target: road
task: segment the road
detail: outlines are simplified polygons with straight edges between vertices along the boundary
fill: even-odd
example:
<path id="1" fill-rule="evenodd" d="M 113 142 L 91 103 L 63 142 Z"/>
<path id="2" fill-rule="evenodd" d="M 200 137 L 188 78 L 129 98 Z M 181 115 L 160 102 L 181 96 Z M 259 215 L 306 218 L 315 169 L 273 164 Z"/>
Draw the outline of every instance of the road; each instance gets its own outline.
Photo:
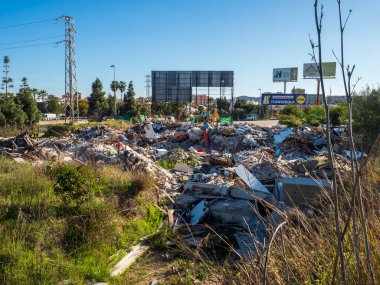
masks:
<path id="1" fill-rule="evenodd" d="M 41 120 L 42 121 L 38 122 L 38 125 L 42 126 L 55 125 L 60 124 L 64 124 L 65 122 L 65 120 L 45 120 L 47 121 Z"/>
<path id="2" fill-rule="evenodd" d="M 262 127 L 272 127 L 278 124 L 279 120 L 259 120 L 255 121 L 234 121 L 234 123 L 240 123 L 252 125 L 256 125 Z"/>

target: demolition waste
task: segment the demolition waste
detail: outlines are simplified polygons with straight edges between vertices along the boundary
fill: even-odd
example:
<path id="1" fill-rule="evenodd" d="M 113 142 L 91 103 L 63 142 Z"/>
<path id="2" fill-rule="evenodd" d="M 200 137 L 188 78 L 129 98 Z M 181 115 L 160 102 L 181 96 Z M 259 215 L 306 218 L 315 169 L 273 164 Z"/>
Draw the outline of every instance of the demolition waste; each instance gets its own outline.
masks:
<path id="1" fill-rule="evenodd" d="M 154 178 L 162 195 L 172 202 L 166 209 L 170 226 L 175 230 L 182 228 L 189 230 L 182 236 L 189 246 L 200 246 L 205 239 L 213 237 L 216 243 L 222 243 L 220 235 L 227 236 L 235 247 L 237 254 L 234 258 L 249 258 L 257 254 L 262 248 L 268 235 L 268 225 L 275 226 L 282 222 L 285 214 L 296 207 L 308 214 L 312 213 L 312 205 L 320 202 L 330 190 L 331 170 L 328 163 L 325 130 L 321 127 L 302 126 L 293 130 L 280 125 L 269 128 L 240 124 L 212 126 L 208 124 L 195 124 L 187 122 L 182 125 L 174 123 L 139 123 L 123 131 L 102 127 L 83 128 L 70 135 L 37 139 L 30 138 L 26 132 L 16 137 L 0 140 L 0 153 L 20 163 L 42 164 L 46 160 L 64 163 L 90 163 L 100 166 L 104 164 L 121 165 L 125 170 L 146 172 Z M 344 128 L 334 128 L 331 134 L 337 164 L 344 176 L 349 174 L 349 155 Z M 359 157 L 364 157 L 365 153 L 358 153 Z"/>

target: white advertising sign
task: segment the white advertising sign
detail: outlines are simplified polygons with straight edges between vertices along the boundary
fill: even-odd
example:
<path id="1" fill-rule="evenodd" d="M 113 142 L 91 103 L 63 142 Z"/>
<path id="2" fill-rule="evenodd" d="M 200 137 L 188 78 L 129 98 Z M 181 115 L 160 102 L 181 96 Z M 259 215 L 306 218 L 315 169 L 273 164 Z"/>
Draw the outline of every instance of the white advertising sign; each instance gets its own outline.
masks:
<path id="1" fill-rule="evenodd" d="M 295 68 L 277 68 L 273 69 L 273 81 L 276 82 L 293 81 L 297 81 L 298 72 L 298 68 L 294 67 Z"/>

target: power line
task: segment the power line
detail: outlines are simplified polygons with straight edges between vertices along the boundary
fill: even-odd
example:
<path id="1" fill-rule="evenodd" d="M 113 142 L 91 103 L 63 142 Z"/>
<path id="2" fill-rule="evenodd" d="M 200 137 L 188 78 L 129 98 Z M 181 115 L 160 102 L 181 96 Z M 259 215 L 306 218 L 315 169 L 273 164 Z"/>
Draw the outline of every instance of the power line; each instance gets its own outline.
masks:
<path id="1" fill-rule="evenodd" d="M 58 36 L 51 36 L 49 37 L 39 38 L 28 40 L 19 41 L 4 43 L 0 43 L 0 46 L 6 45 L 10 45 L 20 43 L 32 42 L 37 41 L 49 39 L 58 38 L 63 38 L 64 36 L 65 35 L 60 35 Z"/>
<path id="2" fill-rule="evenodd" d="M 62 41 L 64 40 L 57 42 L 46 43 L 30 45 L 20 46 L 15 47 L 1 48 L 0 50 L 7 50 L 23 48 L 30 47 L 44 46 L 49 45 L 53 45 L 57 46 L 61 43 L 65 41 Z"/>
<path id="3" fill-rule="evenodd" d="M 17 27 L 36 24 L 52 21 L 55 21 L 59 19 L 60 19 L 60 17 L 58 18 L 48 19 L 37 21 L 25 23 L 18 24 L 5 26 L 0 26 L 0 29 L 4 29 Z"/>

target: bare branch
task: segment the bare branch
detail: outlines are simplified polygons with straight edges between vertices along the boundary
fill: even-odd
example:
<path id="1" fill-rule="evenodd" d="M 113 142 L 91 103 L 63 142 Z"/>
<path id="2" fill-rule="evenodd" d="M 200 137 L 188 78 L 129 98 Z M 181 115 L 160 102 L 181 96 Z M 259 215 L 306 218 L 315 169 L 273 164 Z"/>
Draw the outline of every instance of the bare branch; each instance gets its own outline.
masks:
<path id="1" fill-rule="evenodd" d="M 339 64 L 341 67 L 342 65 L 341 61 L 340 61 L 335 53 L 335 52 L 332 48 L 332 52 L 335 58 Z"/>
<path id="2" fill-rule="evenodd" d="M 352 85 L 352 92 L 351 90 L 352 94 L 355 92 L 355 89 L 358 83 L 362 78 L 361 76 L 359 77 L 358 77 L 356 82 L 354 82 L 356 83 Z"/>
<path id="3" fill-rule="evenodd" d="M 346 19 L 342 29 L 344 31 L 348 20 L 353 10 L 351 9 L 350 8 L 349 13 Z"/>

